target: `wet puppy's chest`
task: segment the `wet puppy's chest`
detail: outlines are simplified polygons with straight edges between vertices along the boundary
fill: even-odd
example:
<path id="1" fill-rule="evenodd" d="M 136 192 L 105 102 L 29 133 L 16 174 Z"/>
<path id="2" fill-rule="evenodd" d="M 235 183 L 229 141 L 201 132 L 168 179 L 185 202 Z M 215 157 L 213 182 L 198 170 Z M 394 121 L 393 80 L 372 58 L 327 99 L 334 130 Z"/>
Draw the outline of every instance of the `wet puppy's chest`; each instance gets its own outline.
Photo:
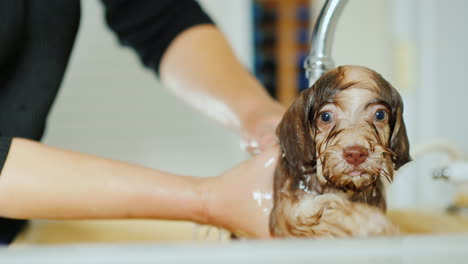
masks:
<path id="1" fill-rule="evenodd" d="M 322 187 L 320 193 L 317 193 L 317 195 L 321 195 L 325 194 L 330 193 L 334 194 L 342 198 L 353 202 L 367 204 L 381 209 L 384 211 L 386 210 L 386 206 L 384 184 L 379 178 L 375 183 L 369 186 L 361 191 L 356 191 L 344 190 L 328 184 Z"/>

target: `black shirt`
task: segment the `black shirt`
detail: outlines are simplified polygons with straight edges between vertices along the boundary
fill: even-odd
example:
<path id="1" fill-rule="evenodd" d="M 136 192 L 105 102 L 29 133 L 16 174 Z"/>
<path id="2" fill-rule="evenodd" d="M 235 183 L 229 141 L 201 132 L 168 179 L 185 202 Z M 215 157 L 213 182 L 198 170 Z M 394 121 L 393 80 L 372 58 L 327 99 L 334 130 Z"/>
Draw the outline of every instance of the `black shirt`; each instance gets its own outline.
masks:
<path id="1" fill-rule="evenodd" d="M 13 137 L 19 137 L 40 140 L 44 132 L 47 116 L 60 86 L 72 49 L 79 26 L 80 14 L 80 0 L 0 0 L 0 172 L 4 164 Z M 105 8 L 105 15 L 108 26 L 116 33 L 120 44 L 134 48 L 144 65 L 158 73 L 161 58 L 173 39 L 184 30 L 195 25 L 213 23 L 194 0 L 101 0 Z M 24 223 L 24 221 L 0 219 L 0 243 L 9 243 Z"/>

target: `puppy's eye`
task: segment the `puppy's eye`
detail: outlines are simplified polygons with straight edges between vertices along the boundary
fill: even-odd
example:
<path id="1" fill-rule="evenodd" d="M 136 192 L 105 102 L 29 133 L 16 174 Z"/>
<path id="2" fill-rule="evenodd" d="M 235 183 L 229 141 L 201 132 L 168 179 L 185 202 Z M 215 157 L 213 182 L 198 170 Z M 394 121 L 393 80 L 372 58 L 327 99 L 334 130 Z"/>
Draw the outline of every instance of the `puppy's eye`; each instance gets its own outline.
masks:
<path id="1" fill-rule="evenodd" d="M 326 112 L 322 112 L 319 117 L 321 122 L 325 124 L 327 124 L 331 122 L 332 122 L 333 118 L 333 114 L 331 112 L 327 111 Z"/>
<path id="2" fill-rule="evenodd" d="M 387 116 L 386 112 L 384 111 L 386 110 L 379 110 L 375 113 L 375 117 L 374 117 L 376 121 L 382 122 L 386 120 Z"/>

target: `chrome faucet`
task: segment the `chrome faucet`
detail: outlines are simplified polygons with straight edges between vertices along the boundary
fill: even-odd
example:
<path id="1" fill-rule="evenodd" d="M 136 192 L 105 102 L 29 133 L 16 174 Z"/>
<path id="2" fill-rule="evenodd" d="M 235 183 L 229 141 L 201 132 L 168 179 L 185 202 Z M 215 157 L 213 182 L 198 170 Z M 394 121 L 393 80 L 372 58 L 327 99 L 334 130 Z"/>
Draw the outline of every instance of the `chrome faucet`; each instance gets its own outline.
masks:
<path id="1" fill-rule="evenodd" d="M 333 39 L 338 19 L 348 0 L 326 0 L 326 1 L 317 19 L 312 32 L 311 48 L 309 56 L 305 59 L 304 66 L 307 79 L 308 77 L 310 87 L 327 71 L 334 67 L 335 67 L 331 54 Z"/>

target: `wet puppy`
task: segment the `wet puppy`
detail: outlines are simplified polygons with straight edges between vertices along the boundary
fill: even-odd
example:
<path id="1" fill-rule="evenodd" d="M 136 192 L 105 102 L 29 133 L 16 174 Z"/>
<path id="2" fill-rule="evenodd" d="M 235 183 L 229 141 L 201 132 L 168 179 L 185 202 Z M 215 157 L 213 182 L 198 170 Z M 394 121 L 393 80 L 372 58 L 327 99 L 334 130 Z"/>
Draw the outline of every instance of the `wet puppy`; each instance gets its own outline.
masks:
<path id="1" fill-rule="evenodd" d="M 274 206 L 270 216 L 270 232 L 275 237 L 371 236 L 397 233 L 397 230 L 385 216 L 386 206 L 383 179 L 391 181 L 395 170 L 410 161 L 408 140 L 402 115 L 403 107 L 400 95 L 381 75 L 367 68 L 356 66 L 341 66 L 326 73 L 310 88 L 300 93 L 286 113 L 277 130 L 281 148 L 281 158 L 275 171 L 274 194 Z"/>

